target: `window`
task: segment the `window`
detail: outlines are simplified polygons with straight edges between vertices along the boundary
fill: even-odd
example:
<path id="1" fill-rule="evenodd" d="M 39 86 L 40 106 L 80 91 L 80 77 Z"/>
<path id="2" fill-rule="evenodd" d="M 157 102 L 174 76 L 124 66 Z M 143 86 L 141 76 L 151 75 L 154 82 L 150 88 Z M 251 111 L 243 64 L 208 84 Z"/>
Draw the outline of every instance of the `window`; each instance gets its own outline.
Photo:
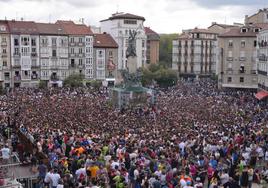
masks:
<path id="1" fill-rule="evenodd" d="M 137 24 L 137 20 L 124 20 L 124 24 L 128 24 L 135 25 Z"/>
<path id="2" fill-rule="evenodd" d="M 10 75 L 10 73 L 9 72 L 5 72 L 4 74 L 5 80 L 9 79 Z"/>
<path id="3" fill-rule="evenodd" d="M 228 77 L 227 81 L 228 83 L 232 82 L 232 77 Z"/>
<path id="4" fill-rule="evenodd" d="M 82 74 L 82 70 L 79 70 L 79 73 Z"/>
<path id="5" fill-rule="evenodd" d="M 233 41 L 231 40 L 229 40 L 228 47 L 233 47 Z"/>
<path id="6" fill-rule="evenodd" d="M 32 53 L 36 53 L 36 48 L 32 48 Z"/>
<path id="7" fill-rule="evenodd" d="M 15 49 L 14 53 L 15 55 L 19 55 L 19 48 L 15 48 L 14 51 Z"/>
<path id="8" fill-rule="evenodd" d="M 228 51 L 228 57 L 234 57 L 232 55 L 232 51 Z"/>
<path id="9" fill-rule="evenodd" d="M 258 33 L 260 30 L 259 28 L 256 28 L 255 27 L 254 32 Z"/>
<path id="10" fill-rule="evenodd" d="M 29 37 L 22 37 L 21 40 L 22 45 L 27 46 L 29 45 Z"/>
<path id="11" fill-rule="evenodd" d="M 56 46 L 57 42 L 57 39 L 56 38 L 52 38 L 52 45 L 55 46 Z"/>
<path id="12" fill-rule="evenodd" d="M 243 39 L 241 42 L 241 47 L 245 47 L 246 43 Z"/>
<path id="13" fill-rule="evenodd" d="M 71 59 L 71 67 L 75 67 L 75 60 L 73 59 Z"/>
<path id="14" fill-rule="evenodd" d="M 101 50 L 99 50 L 98 53 L 98 57 L 101 58 L 103 57 L 103 54 Z"/>
<path id="15" fill-rule="evenodd" d="M 128 35 L 128 30 L 125 30 L 125 35 Z"/>
<path id="16" fill-rule="evenodd" d="M 145 46 L 145 40 L 142 40 L 142 48 L 146 47 Z"/>
<path id="17" fill-rule="evenodd" d="M 5 66 L 7 66 L 7 61 L 3 61 L 3 66 L 7 67 Z"/>
<path id="18" fill-rule="evenodd" d="M 72 38 L 74 37 L 70 38 L 70 42 L 73 43 L 74 43 L 74 38 Z"/>
<path id="19" fill-rule="evenodd" d="M 7 52 L 5 48 L 2 49 L 3 54 L 6 54 Z"/>
<path id="20" fill-rule="evenodd" d="M 245 73 L 245 69 L 244 64 L 241 64 L 240 67 L 240 73 Z"/>
<path id="21" fill-rule="evenodd" d="M 228 63 L 228 69 L 232 69 L 232 63 Z"/>
<path id="22" fill-rule="evenodd" d="M 32 46 L 36 46 L 36 39 L 32 38 L 34 39 L 31 39 L 31 44 Z"/>
<path id="23" fill-rule="evenodd" d="M 4 36 L 2 39 L 2 42 L 6 42 L 6 38 Z"/>
<path id="24" fill-rule="evenodd" d="M 113 55 L 113 51 L 109 51 L 109 57 L 112 57 Z"/>
<path id="25" fill-rule="evenodd" d="M 79 59 L 79 66 L 82 66 L 83 62 L 83 60 L 81 59 Z"/>
<path id="26" fill-rule="evenodd" d="M 71 48 L 71 54 L 74 54 L 74 48 Z"/>
<path id="27" fill-rule="evenodd" d="M 24 71 L 24 75 L 27 76 L 28 76 L 28 71 Z"/>
<path id="28" fill-rule="evenodd" d="M 240 61 L 245 61 L 245 51 L 240 51 Z"/>
<path id="29" fill-rule="evenodd" d="M 240 77 L 240 83 L 243 83 L 244 81 L 244 77 Z"/>
<path id="30" fill-rule="evenodd" d="M 254 41 L 254 47 L 258 46 L 257 45 L 257 41 L 255 39 Z"/>
<path id="31" fill-rule="evenodd" d="M 247 28 L 242 28 L 241 31 L 242 33 L 246 33 L 247 32 Z"/>
<path id="32" fill-rule="evenodd" d="M 79 43 L 82 43 L 83 42 L 83 38 L 79 38 Z"/>
<path id="33" fill-rule="evenodd" d="M 86 53 L 90 53 L 90 47 L 86 47 Z"/>
<path id="34" fill-rule="evenodd" d="M 19 45 L 19 40 L 18 39 L 14 39 L 14 45 L 17 46 Z"/>
<path id="35" fill-rule="evenodd" d="M 53 49 L 52 52 L 52 57 L 56 57 L 57 56 L 56 49 Z"/>
<path id="36" fill-rule="evenodd" d="M 83 49 L 81 48 L 79 48 L 79 54 L 82 54 L 83 53 Z"/>

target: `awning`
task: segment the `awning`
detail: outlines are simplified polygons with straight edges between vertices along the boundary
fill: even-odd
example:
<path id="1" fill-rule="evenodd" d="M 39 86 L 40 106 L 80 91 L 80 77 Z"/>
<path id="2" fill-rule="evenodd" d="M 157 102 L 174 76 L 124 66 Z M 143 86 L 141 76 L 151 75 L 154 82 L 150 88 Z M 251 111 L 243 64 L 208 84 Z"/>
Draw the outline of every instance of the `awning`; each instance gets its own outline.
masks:
<path id="1" fill-rule="evenodd" d="M 261 100 L 267 97 L 268 97 L 268 92 L 263 90 L 261 91 L 259 91 L 259 92 L 255 94 L 255 97 L 259 100 Z"/>

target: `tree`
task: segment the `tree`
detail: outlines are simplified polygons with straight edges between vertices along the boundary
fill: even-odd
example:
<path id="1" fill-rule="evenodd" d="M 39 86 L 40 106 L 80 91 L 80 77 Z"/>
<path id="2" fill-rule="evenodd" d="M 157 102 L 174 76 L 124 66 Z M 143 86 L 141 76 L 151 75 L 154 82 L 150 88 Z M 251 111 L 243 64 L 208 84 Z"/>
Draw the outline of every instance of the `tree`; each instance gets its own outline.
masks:
<path id="1" fill-rule="evenodd" d="M 142 79 L 142 83 L 144 86 L 152 84 L 155 80 L 159 86 L 162 87 L 169 87 L 173 85 L 177 82 L 177 76 L 175 71 L 166 68 L 162 65 L 158 64 L 151 64 L 147 69 L 145 68 L 141 71 L 143 71 Z"/>
<path id="2" fill-rule="evenodd" d="M 72 87 L 70 88 L 78 87 L 82 87 L 83 85 L 84 75 L 80 74 L 73 74 L 71 75 L 65 79 L 63 84 L 65 88 L 66 87 Z"/>
<path id="3" fill-rule="evenodd" d="M 163 65 L 170 68 L 172 65 L 172 41 L 177 38 L 178 34 L 161 34 L 160 36 L 159 53 L 159 62 Z"/>
<path id="4" fill-rule="evenodd" d="M 39 88 L 42 89 L 46 88 L 47 86 L 47 82 L 43 80 L 40 80 L 39 83 Z"/>

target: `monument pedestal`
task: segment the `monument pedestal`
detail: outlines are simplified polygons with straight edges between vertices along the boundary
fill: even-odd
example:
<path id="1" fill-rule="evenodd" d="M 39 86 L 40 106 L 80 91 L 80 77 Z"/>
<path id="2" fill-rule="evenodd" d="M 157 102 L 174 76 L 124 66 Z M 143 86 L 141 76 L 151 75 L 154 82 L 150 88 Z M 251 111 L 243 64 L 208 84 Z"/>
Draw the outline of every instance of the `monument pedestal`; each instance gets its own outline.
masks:
<path id="1" fill-rule="evenodd" d="M 137 57 L 133 57 L 131 56 L 129 57 L 128 57 L 126 66 L 127 66 L 128 71 L 130 72 L 128 73 L 136 73 L 137 71 Z"/>

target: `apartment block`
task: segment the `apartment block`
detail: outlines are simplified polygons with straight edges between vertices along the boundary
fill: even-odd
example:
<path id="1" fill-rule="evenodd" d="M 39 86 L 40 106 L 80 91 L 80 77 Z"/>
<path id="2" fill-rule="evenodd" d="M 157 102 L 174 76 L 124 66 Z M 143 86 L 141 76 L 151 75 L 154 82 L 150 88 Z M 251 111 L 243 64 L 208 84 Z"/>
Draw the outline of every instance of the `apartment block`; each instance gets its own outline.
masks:
<path id="1" fill-rule="evenodd" d="M 266 28 L 268 24 L 251 24 L 240 27 L 231 29 L 230 31 L 223 34 L 219 35 L 219 43 L 220 53 L 219 60 L 220 64 L 218 68 L 220 73 L 219 76 L 219 86 L 225 88 L 233 88 L 254 89 L 258 88 L 257 63 L 257 35 L 261 30 Z"/>
<path id="2" fill-rule="evenodd" d="M 266 30 L 262 30 L 257 36 L 258 45 L 257 47 L 258 59 L 257 57 L 258 77 L 258 86 L 260 90 L 266 90 L 264 91 L 268 92 L 268 29 L 264 29 Z"/>
<path id="3" fill-rule="evenodd" d="M 11 81 L 11 72 L 10 70 L 11 66 L 10 47 L 10 40 L 9 29 L 8 25 L 6 21 L 0 21 L 0 84 L 5 87 L 10 87 Z"/>
<path id="4" fill-rule="evenodd" d="M 145 32 L 147 37 L 146 48 L 146 65 L 155 64 L 159 62 L 159 50 L 160 36 L 154 31 L 150 28 L 149 27 L 145 27 Z"/>
<path id="5" fill-rule="evenodd" d="M 191 30 L 185 31 L 175 40 L 173 40 L 172 63 L 172 69 L 177 71 L 180 77 L 198 77 L 209 76 L 216 73 L 216 53 L 217 33 L 213 31 L 209 31 L 208 29 L 200 29 L 196 28 Z"/>
<path id="6" fill-rule="evenodd" d="M 114 39 L 108 34 L 104 33 L 102 34 L 94 34 L 94 65 L 95 73 L 94 77 L 98 80 L 102 80 L 102 81 L 106 82 L 107 85 L 113 85 L 115 84 L 118 77 L 117 71 L 117 64 L 118 60 L 117 56 L 118 50 L 118 46 Z"/>

